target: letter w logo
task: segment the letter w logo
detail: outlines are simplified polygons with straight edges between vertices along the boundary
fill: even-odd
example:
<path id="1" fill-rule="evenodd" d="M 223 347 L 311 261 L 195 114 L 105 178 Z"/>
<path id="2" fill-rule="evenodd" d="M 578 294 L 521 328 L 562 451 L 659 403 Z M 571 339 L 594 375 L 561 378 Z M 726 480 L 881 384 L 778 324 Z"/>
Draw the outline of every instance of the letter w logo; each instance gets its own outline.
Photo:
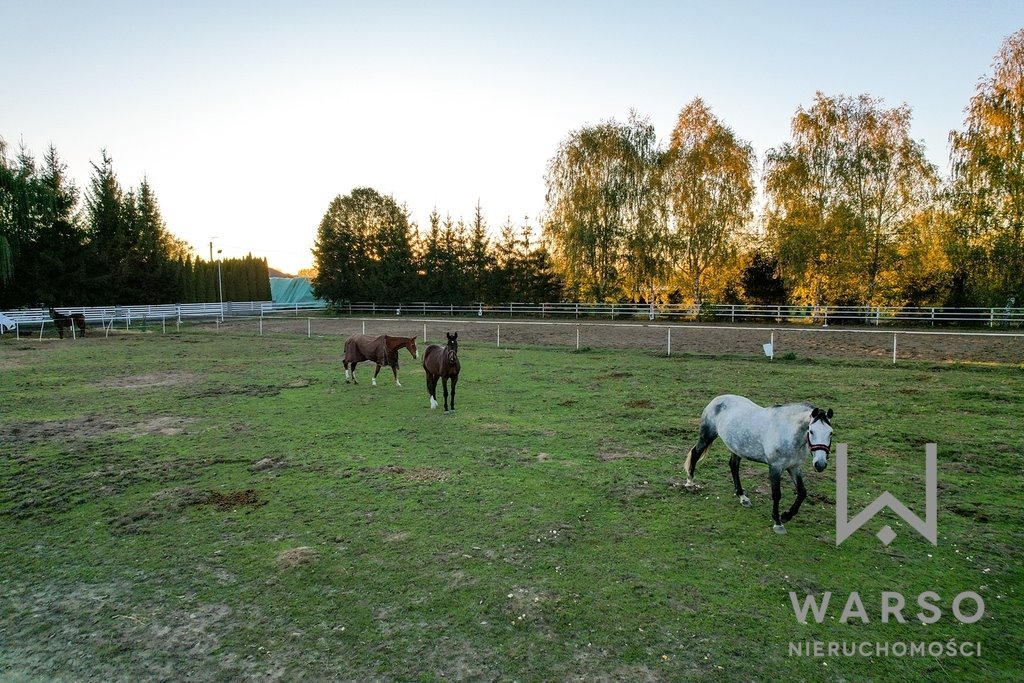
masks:
<path id="1" fill-rule="evenodd" d="M 925 504 L 926 521 L 921 520 L 887 490 L 853 519 L 848 519 L 848 495 L 847 444 L 838 444 L 836 452 L 836 546 L 840 544 L 884 508 L 888 507 L 934 545 L 937 545 L 937 446 L 934 442 L 925 445 L 926 457 L 925 482 L 926 487 Z M 876 535 L 887 547 L 897 536 L 887 524 Z"/>

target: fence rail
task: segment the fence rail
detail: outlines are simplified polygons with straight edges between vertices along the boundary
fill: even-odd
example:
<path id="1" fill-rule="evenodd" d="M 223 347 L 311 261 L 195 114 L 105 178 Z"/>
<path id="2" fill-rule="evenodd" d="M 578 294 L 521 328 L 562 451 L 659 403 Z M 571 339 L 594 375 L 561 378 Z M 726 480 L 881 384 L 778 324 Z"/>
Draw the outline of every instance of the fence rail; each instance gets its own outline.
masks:
<path id="1" fill-rule="evenodd" d="M 60 311 L 67 314 L 82 313 L 88 323 L 105 325 L 163 322 L 181 322 L 187 319 L 218 319 L 223 321 L 225 317 L 286 315 L 328 310 L 345 315 L 474 316 L 480 318 L 629 319 L 670 322 L 760 323 L 827 326 L 831 324 L 858 325 L 954 326 L 1018 328 L 1024 327 L 1024 308 L 1015 307 L 989 308 L 809 306 L 708 304 L 701 306 L 674 304 L 596 303 L 502 303 L 442 304 L 434 302 L 401 302 L 395 303 L 351 302 L 330 307 L 324 302 L 284 303 L 253 301 L 238 302 L 87 307 L 62 307 Z M 52 323 L 47 308 L 30 308 L 0 312 L 18 327 L 37 327 Z"/>
<path id="2" fill-rule="evenodd" d="M 502 303 L 442 304 L 430 302 L 405 302 L 395 303 L 351 302 L 332 307 L 339 313 L 351 315 L 437 315 L 495 317 L 509 317 L 641 319 L 671 321 L 736 322 L 767 322 L 797 324 L 867 324 L 876 326 L 890 324 L 927 325 L 961 325 L 995 327 L 1024 327 L 1024 308 L 1007 307 L 999 308 L 897 307 L 812 306 L 707 304 L 702 306 L 675 304 L 595 303 Z M 263 312 L 292 311 L 292 305 L 264 304 Z M 307 308 L 325 308 L 326 304 L 318 303 Z"/>

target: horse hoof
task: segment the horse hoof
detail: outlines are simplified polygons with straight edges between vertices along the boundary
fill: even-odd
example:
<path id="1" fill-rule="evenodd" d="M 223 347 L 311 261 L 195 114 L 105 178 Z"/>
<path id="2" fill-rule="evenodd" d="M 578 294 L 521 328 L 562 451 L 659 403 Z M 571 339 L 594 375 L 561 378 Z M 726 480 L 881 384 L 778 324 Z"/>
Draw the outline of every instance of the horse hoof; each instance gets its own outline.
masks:
<path id="1" fill-rule="evenodd" d="M 740 497 L 740 501 L 743 507 L 749 508 L 753 506 L 749 498 L 745 495 L 744 495 Z"/>
<path id="2" fill-rule="evenodd" d="M 780 525 L 773 525 L 773 529 L 777 535 L 778 534 L 783 535 L 787 533 L 785 528 L 783 525 L 779 524 Z"/>

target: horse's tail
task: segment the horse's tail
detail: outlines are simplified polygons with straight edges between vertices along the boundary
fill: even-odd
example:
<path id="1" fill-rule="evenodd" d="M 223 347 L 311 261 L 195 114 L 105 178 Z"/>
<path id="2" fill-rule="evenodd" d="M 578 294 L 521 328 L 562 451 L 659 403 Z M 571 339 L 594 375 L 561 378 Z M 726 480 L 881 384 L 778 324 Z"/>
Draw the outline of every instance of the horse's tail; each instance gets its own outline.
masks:
<path id="1" fill-rule="evenodd" d="M 689 451 L 685 464 L 685 471 L 688 478 L 692 479 L 697 464 L 702 458 L 711 444 L 717 437 L 717 431 L 713 425 L 704 417 L 702 417 L 698 441 Z"/>

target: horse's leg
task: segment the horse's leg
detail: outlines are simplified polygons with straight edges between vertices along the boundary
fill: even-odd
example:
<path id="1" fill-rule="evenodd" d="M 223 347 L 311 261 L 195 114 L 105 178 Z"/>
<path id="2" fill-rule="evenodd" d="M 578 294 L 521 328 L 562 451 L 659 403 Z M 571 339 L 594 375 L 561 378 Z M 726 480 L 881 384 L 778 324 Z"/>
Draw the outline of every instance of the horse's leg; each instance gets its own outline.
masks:
<path id="1" fill-rule="evenodd" d="M 441 379 L 443 391 L 444 409 L 444 413 L 449 413 L 449 400 L 448 377 L 446 376 L 442 376 Z"/>
<path id="2" fill-rule="evenodd" d="M 427 372 L 426 377 L 428 393 L 430 398 L 430 407 L 432 410 L 436 408 L 438 404 L 436 400 L 436 393 L 437 377 L 429 372 Z"/>
<path id="3" fill-rule="evenodd" d="M 393 369 L 394 378 L 396 386 L 400 387 L 402 386 L 398 379 L 398 367 L 396 366 L 391 366 L 392 371 Z"/>
<path id="4" fill-rule="evenodd" d="M 458 375 L 451 376 L 451 412 L 455 412 L 455 398 L 456 386 L 458 379 Z"/>
<path id="5" fill-rule="evenodd" d="M 773 530 L 779 534 L 785 534 L 786 532 L 779 514 L 779 505 L 781 498 L 781 469 L 773 465 L 769 465 L 769 474 L 771 485 L 773 504 L 772 516 L 774 525 Z"/>
<path id="6" fill-rule="evenodd" d="M 745 494 L 739 478 L 739 470 L 741 459 L 738 455 L 732 452 L 729 463 L 735 487 L 736 494 L 739 498 L 741 503 L 744 507 L 751 507 L 751 503 L 749 498 Z"/>
<path id="7" fill-rule="evenodd" d="M 703 456 L 709 446 L 717 437 L 717 433 L 715 429 L 706 422 L 702 421 L 698 441 L 688 454 L 684 468 L 686 472 L 687 479 L 685 484 L 686 488 L 691 489 L 695 488 L 693 481 L 696 465 Z"/>
<path id="8" fill-rule="evenodd" d="M 377 386 L 376 378 L 381 369 L 382 366 L 379 364 L 377 364 L 375 370 L 372 380 L 372 384 L 373 386 Z"/>
<path id="9" fill-rule="evenodd" d="M 798 469 L 794 468 L 789 471 L 796 488 L 796 499 L 788 510 L 781 517 L 783 523 L 787 522 L 793 518 L 797 513 L 803 501 L 806 497 L 806 489 L 803 481 L 802 472 Z"/>

